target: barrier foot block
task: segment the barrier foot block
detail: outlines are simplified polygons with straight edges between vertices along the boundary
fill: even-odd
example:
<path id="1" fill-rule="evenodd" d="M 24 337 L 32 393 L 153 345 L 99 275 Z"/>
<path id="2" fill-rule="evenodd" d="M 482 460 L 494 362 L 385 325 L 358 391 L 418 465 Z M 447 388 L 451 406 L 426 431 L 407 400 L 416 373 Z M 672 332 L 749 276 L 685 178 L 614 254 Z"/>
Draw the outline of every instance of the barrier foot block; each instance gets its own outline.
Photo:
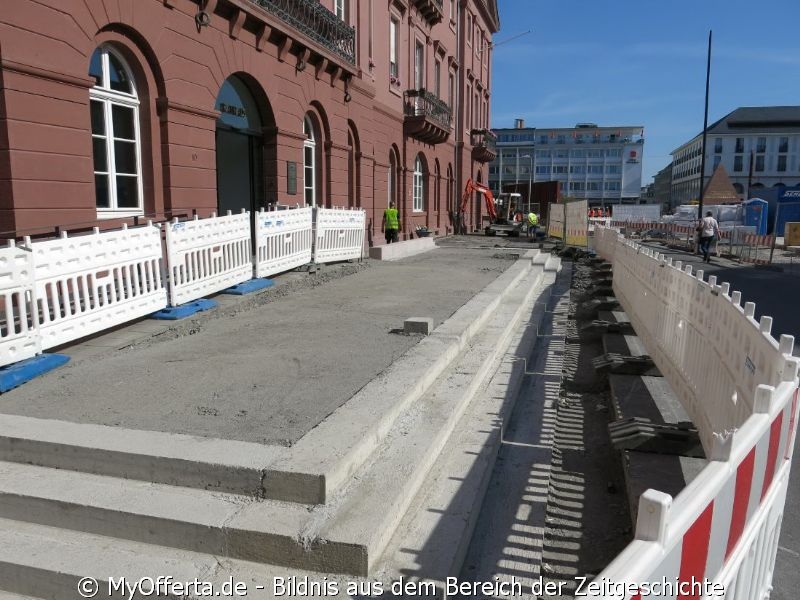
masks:
<path id="1" fill-rule="evenodd" d="M 44 354 L 10 365 L 0 368 L 0 393 L 4 393 L 54 369 L 65 364 L 70 360 L 69 356 L 58 354 Z"/>
<path id="2" fill-rule="evenodd" d="M 274 281 L 267 278 L 257 278 L 241 283 L 226 289 L 221 293 L 236 295 L 245 295 L 268 288 L 274 285 Z"/>
<path id="3" fill-rule="evenodd" d="M 178 320 L 186 318 L 200 312 L 215 308 L 218 304 L 216 301 L 208 299 L 200 299 L 174 307 L 168 307 L 150 315 L 150 318 L 162 320 Z"/>

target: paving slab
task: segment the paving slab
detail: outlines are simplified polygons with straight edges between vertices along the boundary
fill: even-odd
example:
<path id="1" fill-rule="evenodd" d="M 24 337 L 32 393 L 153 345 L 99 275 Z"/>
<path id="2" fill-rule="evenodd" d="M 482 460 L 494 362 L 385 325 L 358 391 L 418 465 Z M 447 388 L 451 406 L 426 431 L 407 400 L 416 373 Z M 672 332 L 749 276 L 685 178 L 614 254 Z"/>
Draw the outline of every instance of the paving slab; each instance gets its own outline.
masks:
<path id="1" fill-rule="evenodd" d="M 489 248 L 466 253 L 457 248 L 446 248 L 391 263 L 375 261 L 351 275 L 280 296 L 263 305 L 252 303 L 245 311 L 234 303 L 222 305 L 213 315 L 202 315 L 141 343 L 118 350 L 112 346 L 128 342 L 124 328 L 113 334 L 114 343 L 89 342 L 102 350 L 0 397 L 0 412 L 42 418 L 287 446 L 297 441 L 419 341 L 419 337 L 393 334 L 410 314 L 425 314 L 433 319 L 435 328 L 510 266 L 516 256 Z"/>

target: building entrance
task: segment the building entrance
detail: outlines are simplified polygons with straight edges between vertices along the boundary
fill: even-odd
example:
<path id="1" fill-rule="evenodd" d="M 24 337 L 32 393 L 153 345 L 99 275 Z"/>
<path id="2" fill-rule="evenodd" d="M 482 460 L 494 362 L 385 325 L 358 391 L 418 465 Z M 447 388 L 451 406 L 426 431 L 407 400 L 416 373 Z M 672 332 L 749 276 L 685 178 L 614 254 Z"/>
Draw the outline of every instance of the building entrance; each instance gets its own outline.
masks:
<path id="1" fill-rule="evenodd" d="M 256 102 L 244 82 L 235 76 L 231 76 L 223 84 L 214 107 L 221 113 L 216 125 L 216 153 L 218 214 L 225 215 L 229 210 L 233 213 L 239 213 L 243 208 L 251 213 L 251 228 L 255 221 L 255 213 L 265 204 L 264 193 L 263 150 L 264 144 L 261 120 Z"/>

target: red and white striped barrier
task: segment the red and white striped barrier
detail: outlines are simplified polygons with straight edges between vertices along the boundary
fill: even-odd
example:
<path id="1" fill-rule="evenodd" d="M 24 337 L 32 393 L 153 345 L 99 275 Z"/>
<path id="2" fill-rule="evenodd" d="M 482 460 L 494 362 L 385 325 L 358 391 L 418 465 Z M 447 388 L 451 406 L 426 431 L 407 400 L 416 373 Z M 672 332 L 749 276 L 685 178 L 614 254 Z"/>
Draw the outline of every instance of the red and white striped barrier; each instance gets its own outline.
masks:
<path id="1" fill-rule="evenodd" d="M 649 597 L 685 598 L 768 599 L 798 421 L 798 359 L 792 356 L 794 337 L 782 335 L 779 342 L 771 337 L 771 317 L 754 320 L 755 307 L 751 302 L 741 307 L 741 295 L 712 278 L 704 282 L 702 270 L 693 276 L 691 267 L 672 262 L 660 254 L 625 239 L 612 230 L 598 227 L 596 248 L 601 256 L 614 262 L 614 290 L 646 348 L 697 426 L 710 463 L 675 499 L 651 489 L 641 497 L 635 540 L 595 580 L 588 597 L 630 600 Z M 670 587 L 665 595 L 652 594 L 653 586 L 667 583 Z M 708 583 L 725 592 L 723 596 L 709 593 Z"/>

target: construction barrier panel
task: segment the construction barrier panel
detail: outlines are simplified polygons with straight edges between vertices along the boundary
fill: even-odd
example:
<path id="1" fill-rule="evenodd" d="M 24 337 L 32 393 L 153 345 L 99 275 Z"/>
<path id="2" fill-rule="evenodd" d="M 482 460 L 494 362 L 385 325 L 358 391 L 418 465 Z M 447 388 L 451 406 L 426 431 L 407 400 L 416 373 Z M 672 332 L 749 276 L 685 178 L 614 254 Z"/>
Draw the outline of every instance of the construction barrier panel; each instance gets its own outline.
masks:
<path id="1" fill-rule="evenodd" d="M 565 233 L 566 237 L 565 242 L 567 246 L 588 247 L 588 200 L 576 200 L 565 203 Z"/>
<path id="2" fill-rule="evenodd" d="M 792 356 L 794 337 L 783 335 L 778 343 L 771 335 L 772 318 L 754 319 L 755 307 L 751 302 L 741 306 L 741 295 L 712 277 L 704 282 L 702 270 L 693 275 L 691 268 L 623 238 L 615 230 L 597 226 L 597 253 L 613 262 L 615 292 L 646 348 L 697 427 L 710 464 L 673 500 L 669 495 L 649 489 L 641 498 L 635 539 L 594 581 L 588 597 L 630 599 L 653 596 L 652 584 L 673 586 L 662 597 L 713 597 L 746 600 L 768 598 L 780 531 L 798 416 L 798 359 Z"/>
<path id="3" fill-rule="evenodd" d="M 253 264 L 251 250 L 251 234 L 250 213 L 243 211 L 239 214 L 218 217 L 214 216 L 202 220 L 197 217 L 188 221 L 174 221 L 166 225 L 167 268 L 169 275 L 169 306 L 177 306 L 220 291 L 251 279 L 253 275 Z"/>
<path id="4" fill-rule="evenodd" d="M 255 259 L 255 278 L 266 277 L 293 269 L 311 262 L 313 237 L 313 209 L 311 206 L 286 210 L 275 210 L 266 212 L 262 209 L 256 216 L 255 231 L 256 254 Z"/>
<path id="5" fill-rule="evenodd" d="M 565 204 L 552 204 L 549 206 L 547 236 L 565 240 Z"/>
<path id="6" fill-rule="evenodd" d="M 323 263 L 356 259 L 362 259 L 366 224 L 366 212 L 361 209 L 337 209 L 317 208 L 316 213 L 316 232 L 314 254 L 314 262 Z"/>
<path id="7" fill-rule="evenodd" d="M 34 242 L 26 241 L 33 254 L 36 306 L 35 317 L 36 333 L 41 337 L 41 349 L 46 350 L 144 316 L 167 307 L 167 293 L 162 280 L 162 250 L 160 229 L 148 223 L 148 226 L 101 232 L 96 227 L 92 234 L 69 237 L 65 231 L 60 238 Z"/>
<path id="8" fill-rule="evenodd" d="M 16 247 L 14 240 L 9 240 L 7 246 L 0 249 L 0 297 L 2 297 L 2 313 L 0 313 L 0 367 L 33 357 L 41 352 L 41 338 L 37 329 L 33 254 L 28 243 L 26 247 Z"/>

